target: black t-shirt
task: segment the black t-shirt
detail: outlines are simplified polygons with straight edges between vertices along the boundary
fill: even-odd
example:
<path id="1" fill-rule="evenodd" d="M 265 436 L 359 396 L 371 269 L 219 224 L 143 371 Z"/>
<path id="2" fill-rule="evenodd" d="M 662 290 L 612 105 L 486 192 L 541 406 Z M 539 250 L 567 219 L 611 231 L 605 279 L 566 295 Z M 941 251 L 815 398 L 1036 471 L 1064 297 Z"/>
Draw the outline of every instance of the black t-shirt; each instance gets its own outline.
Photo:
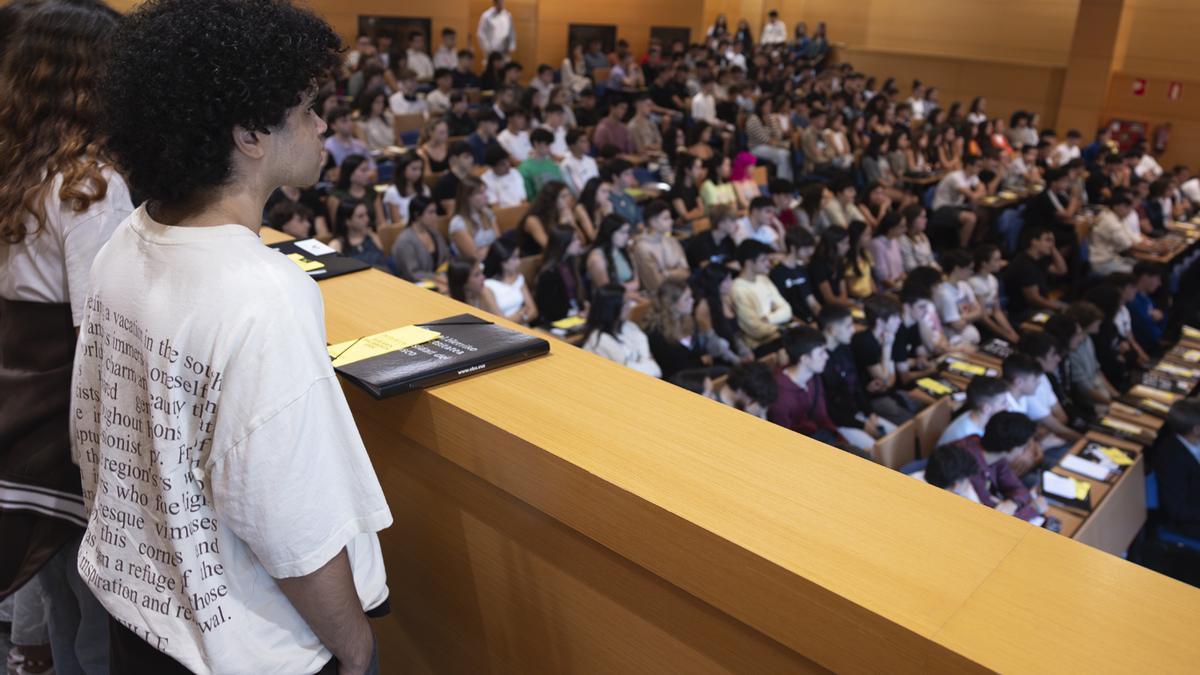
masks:
<path id="1" fill-rule="evenodd" d="M 480 80 L 478 76 L 472 72 L 468 71 L 465 72 L 455 68 L 452 73 L 452 85 L 454 89 L 468 89 L 480 87 Z"/>
<path id="2" fill-rule="evenodd" d="M 432 199 L 440 204 L 442 200 L 452 200 L 456 198 L 461 179 L 451 171 L 448 171 L 438 179 L 432 191 Z"/>
<path id="3" fill-rule="evenodd" d="M 866 373 L 868 368 L 878 365 L 882 362 L 882 346 L 871 331 L 864 330 L 856 333 L 852 338 L 851 345 L 856 363 L 860 370 Z"/>
<path id="4" fill-rule="evenodd" d="M 844 278 L 844 270 L 840 264 L 829 265 L 825 260 L 814 259 L 809 266 L 809 282 L 819 302 L 825 303 L 826 299 L 820 294 L 820 283 L 829 281 L 830 289 L 835 295 L 838 293 L 841 282 Z"/>
<path id="5" fill-rule="evenodd" d="M 690 267 L 695 270 L 706 264 L 713 264 L 724 265 L 736 259 L 736 248 L 731 237 L 726 237 L 717 243 L 711 230 L 693 236 L 689 239 L 685 247 L 685 251 Z"/>
<path id="6" fill-rule="evenodd" d="M 862 423 L 855 418 L 855 414 L 859 412 L 866 414 L 870 412 L 868 408 L 869 404 L 862 389 L 855 358 L 849 345 L 840 345 L 829 352 L 829 360 L 821 376 L 826 390 L 826 402 L 829 415 L 838 426 L 862 427 Z"/>
<path id="7" fill-rule="evenodd" d="M 810 283 L 808 270 L 802 265 L 791 267 L 784 264 L 778 264 L 770 272 L 768 276 L 791 307 L 794 315 L 807 322 L 812 322 L 814 318 L 807 299 L 813 294 L 813 289 Z"/>
<path id="8" fill-rule="evenodd" d="M 468 136 L 474 132 L 477 124 L 474 118 L 468 114 L 456 115 L 452 113 L 448 113 L 445 117 L 447 123 L 450 136 Z"/>
<path id="9" fill-rule="evenodd" d="M 597 108 L 590 108 L 576 107 L 574 111 L 578 127 L 592 127 L 596 126 L 601 117 L 600 112 Z"/>
<path id="10" fill-rule="evenodd" d="M 672 97 L 674 90 L 668 82 L 666 85 L 652 84 L 649 89 L 649 94 L 653 102 L 660 107 L 675 110 L 679 110 Z"/>
<path id="11" fill-rule="evenodd" d="M 916 357 L 922 344 L 919 326 L 916 322 L 910 325 L 901 325 L 897 332 L 892 351 L 893 361 L 898 364 L 904 363 Z"/>
<path id="12" fill-rule="evenodd" d="M 1049 228 L 1054 232 L 1057 246 L 1065 246 L 1075 243 L 1076 237 L 1073 223 L 1067 223 L 1060 219 L 1058 208 L 1052 200 L 1049 190 L 1044 190 L 1029 202 L 1024 213 L 1024 222 L 1028 224 L 1040 224 Z M 1058 203 L 1065 206 L 1071 198 L 1055 194 Z"/>
<path id="13" fill-rule="evenodd" d="M 676 199 L 682 200 L 686 209 L 690 211 L 694 210 L 699 203 L 699 190 L 694 186 L 685 186 L 682 181 L 678 181 L 667 196 L 672 202 Z"/>
<path id="14" fill-rule="evenodd" d="M 1049 256 L 1041 261 L 1035 260 L 1026 252 L 1022 252 L 1016 255 L 1003 272 L 1005 290 L 1008 301 L 1008 311 L 1010 316 L 1015 319 L 1019 319 L 1034 309 L 1025 299 L 1023 290 L 1031 286 L 1036 286 L 1043 297 L 1048 290 L 1048 283 L 1046 269 L 1048 265 Z"/>

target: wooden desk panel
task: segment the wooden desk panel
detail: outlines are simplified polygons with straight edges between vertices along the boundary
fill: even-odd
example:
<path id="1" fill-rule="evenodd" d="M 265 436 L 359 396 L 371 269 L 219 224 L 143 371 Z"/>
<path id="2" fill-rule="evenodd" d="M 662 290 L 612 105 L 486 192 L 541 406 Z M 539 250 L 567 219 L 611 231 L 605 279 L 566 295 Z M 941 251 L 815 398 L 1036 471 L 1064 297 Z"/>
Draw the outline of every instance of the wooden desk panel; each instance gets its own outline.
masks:
<path id="1" fill-rule="evenodd" d="M 379 402 L 347 385 L 347 397 L 398 522 L 381 534 L 396 613 L 376 623 L 386 671 L 449 672 L 675 671 L 789 672 L 813 666 L 852 672 L 972 671 L 1004 661 L 988 631 L 1035 614 L 1040 624 L 1078 626 L 1066 635 L 1095 652 L 1071 664 L 1074 669 L 1100 669 L 1135 654 L 1144 668 L 1195 656 L 1191 628 L 1180 620 L 1154 620 L 1122 641 L 1108 640 L 1095 622 L 1124 622 L 1118 612 L 1135 597 L 1170 596 L 1178 607 L 1200 616 L 1200 592 L 1149 572 L 1134 576 L 1124 561 L 1045 533 L 1095 574 L 1131 581 L 1105 591 L 1120 598 L 1090 600 L 1081 616 L 1074 588 L 1013 600 L 1005 585 L 1024 581 L 1033 584 L 1064 562 L 1058 551 L 1024 545 L 1038 529 L 937 489 L 561 343 L 552 341 L 550 355 L 471 378 Z M 339 341 L 467 310 L 460 304 L 373 270 L 322 281 L 329 340 Z M 1012 649 L 1054 663 L 1057 646 L 1040 632 L 1019 638 Z M 963 633 L 960 628 L 985 619 L 990 630 Z"/>

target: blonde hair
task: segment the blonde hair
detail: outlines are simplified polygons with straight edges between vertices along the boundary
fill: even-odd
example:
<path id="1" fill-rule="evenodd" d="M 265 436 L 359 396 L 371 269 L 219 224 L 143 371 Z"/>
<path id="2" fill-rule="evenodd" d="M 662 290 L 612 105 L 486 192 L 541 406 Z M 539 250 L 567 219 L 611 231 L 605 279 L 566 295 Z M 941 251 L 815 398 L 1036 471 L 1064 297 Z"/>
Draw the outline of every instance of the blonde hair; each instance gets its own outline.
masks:
<path id="1" fill-rule="evenodd" d="M 659 287 L 645 319 L 645 330 L 650 331 L 659 331 L 669 342 L 678 342 L 684 338 L 691 336 L 694 330 L 694 322 L 692 316 L 679 314 L 675 307 L 679 300 L 689 289 L 685 283 L 675 280 L 666 280 Z"/>

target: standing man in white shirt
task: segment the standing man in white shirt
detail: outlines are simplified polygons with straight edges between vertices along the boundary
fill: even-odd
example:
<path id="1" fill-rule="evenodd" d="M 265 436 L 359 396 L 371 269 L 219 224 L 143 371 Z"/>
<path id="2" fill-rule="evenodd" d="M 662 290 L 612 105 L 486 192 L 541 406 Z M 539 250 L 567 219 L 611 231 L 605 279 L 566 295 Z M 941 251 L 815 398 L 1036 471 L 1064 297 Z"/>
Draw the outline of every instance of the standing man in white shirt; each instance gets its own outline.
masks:
<path id="1" fill-rule="evenodd" d="M 408 36 L 408 45 L 406 53 L 408 68 L 417 75 L 417 80 L 421 82 L 428 82 L 432 80 L 434 72 L 434 63 L 427 52 L 424 33 L 420 31 L 411 31 Z"/>
<path id="2" fill-rule="evenodd" d="M 504 0 L 493 0 L 493 6 L 484 11 L 480 18 L 477 31 L 477 39 L 480 50 L 485 56 L 495 52 L 507 55 L 515 51 L 516 45 L 516 35 L 512 15 L 504 6 Z"/>
<path id="3" fill-rule="evenodd" d="M 768 21 L 764 26 L 760 38 L 760 44 L 764 46 L 779 44 L 784 44 L 787 40 L 787 28 L 785 23 L 779 19 L 779 13 L 775 10 L 771 10 L 768 14 Z"/>
<path id="4" fill-rule="evenodd" d="M 74 458 L 80 468 L 87 525 L 77 562 L 80 575 L 109 613 L 112 673 L 377 673 L 378 665 L 368 613 L 386 609 L 388 591 L 377 533 L 393 520 L 328 355 L 321 292 L 295 263 L 264 246 L 259 236 L 264 203 L 279 186 L 310 186 L 320 177 L 324 124 L 314 108 L 318 81 L 340 62 L 340 41 L 330 26 L 308 11 L 274 0 L 156 0 L 126 15 L 113 38 L 101 95 L 109 150 L 145 203 L 120 225 L 93 265 L 78 345 L 69 419 Z M 251 92 L 252 100 L 226 96 L 229 91 Z"/>
<path id="5" fill-rule="evenodd" d="M 454 28 L 446 27 L 441 31 L 441 44 L 436 51 L 433 58 L 433 65 L 435 69 L 440 68 L 444 68 L 452 71 L 458 66 L 458 50 L 456 46 L 456 32 Z"/>

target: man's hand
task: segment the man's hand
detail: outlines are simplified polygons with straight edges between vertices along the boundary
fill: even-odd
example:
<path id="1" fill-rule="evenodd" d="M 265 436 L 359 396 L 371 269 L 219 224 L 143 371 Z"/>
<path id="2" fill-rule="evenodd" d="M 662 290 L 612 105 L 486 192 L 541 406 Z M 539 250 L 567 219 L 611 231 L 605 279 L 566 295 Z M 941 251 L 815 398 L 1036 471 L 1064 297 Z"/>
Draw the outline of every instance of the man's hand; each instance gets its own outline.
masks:
<path id="1" fill-rule="evenodd" d="M 301 577 L 275 579 L 281 590 L 315 634 L 338 661 L 340 675 L 362 675 L 370 665 L 374 648 L 374 639 L 370 625 L 364 613 L 354 584 L 346 550 L 342 550 L 318 570 Z"/>

